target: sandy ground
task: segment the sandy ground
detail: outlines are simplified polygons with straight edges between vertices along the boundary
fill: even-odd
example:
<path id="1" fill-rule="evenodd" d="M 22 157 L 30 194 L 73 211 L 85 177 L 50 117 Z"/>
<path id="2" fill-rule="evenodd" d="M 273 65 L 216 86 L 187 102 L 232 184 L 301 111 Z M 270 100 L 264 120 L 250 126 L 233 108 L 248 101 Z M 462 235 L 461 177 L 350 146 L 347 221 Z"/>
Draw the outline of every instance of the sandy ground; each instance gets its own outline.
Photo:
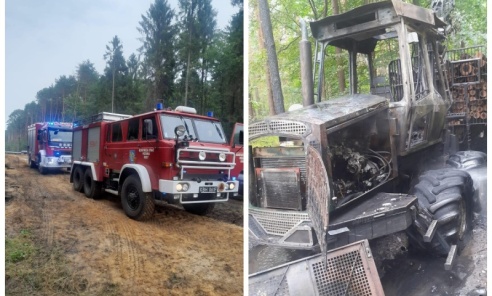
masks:
<path id="1" fill-rule="evenodd" d="M 122 209 L 118 198 L 108 193 L 103 200 L 88 199 L 81 193 L 73 191 L 68 173 L 41 175 L 34 169 L 27 168 L 27 157 L 18 155 L 7 155 L 6 163 L 6 237 L 12 236 L 24 229 L 31 229 L 39 248 L 45 250 L 58 249 L 79 276 L 83 277 L 87 285 L 86 291 L 109 285 L 117 286 L 123 295 L 243 295 L 243 224 L 242 202 L 234 200 L 218 205 L 209 217 L 194 216 L 175 206 L 159 207 L 153 219 L 145 222 L 138 222 L 127 218 Z"/>

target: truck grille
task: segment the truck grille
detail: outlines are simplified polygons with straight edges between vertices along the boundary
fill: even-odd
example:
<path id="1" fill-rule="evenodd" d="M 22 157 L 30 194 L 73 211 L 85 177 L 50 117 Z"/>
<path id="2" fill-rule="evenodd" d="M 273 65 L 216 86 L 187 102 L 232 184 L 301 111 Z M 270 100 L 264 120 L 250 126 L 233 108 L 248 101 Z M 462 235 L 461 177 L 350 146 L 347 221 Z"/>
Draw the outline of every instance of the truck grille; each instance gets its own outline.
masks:
<path id="1" fill-rule="evenodd" d="M 298 224 L 303 221 L 309 221 L 308 213 L 304 212 L 296 212 L 264 209 L 249 207 L 249 214 L 253 216 L 264 229 L 268 234 L 274 235 L 278 235 L 283 236 L 291 229 Z"/>

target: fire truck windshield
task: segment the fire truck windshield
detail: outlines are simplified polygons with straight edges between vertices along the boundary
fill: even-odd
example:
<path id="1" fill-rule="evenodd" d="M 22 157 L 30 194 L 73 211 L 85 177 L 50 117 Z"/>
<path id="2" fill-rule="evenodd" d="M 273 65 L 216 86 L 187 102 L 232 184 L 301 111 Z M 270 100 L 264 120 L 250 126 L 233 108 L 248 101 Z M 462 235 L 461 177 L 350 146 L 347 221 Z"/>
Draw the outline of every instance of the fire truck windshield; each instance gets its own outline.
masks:
<path id="1" fill-rule="evenodd" d="M 181 125 L 185 126 L 187 132 L 185 134 L 186 137 L 198 140 L 202 142 L 225 143 L 226 141 L 221 124 L 219 122 L 211 120 L 196 119 L 191 117 L 177 116 L 162 114 L 161 117 L 163 137 L 169 139 L 174 139 L 175 137 L 174 130 L 176 126 Z"/>
<path id="2" fill-rule="evenodd" d="M 72 141 L 72 131 L 69 131 L 57 129 L 49 129 L 49 141 L 52 142 L 56 142 L 71 143 Z"/>

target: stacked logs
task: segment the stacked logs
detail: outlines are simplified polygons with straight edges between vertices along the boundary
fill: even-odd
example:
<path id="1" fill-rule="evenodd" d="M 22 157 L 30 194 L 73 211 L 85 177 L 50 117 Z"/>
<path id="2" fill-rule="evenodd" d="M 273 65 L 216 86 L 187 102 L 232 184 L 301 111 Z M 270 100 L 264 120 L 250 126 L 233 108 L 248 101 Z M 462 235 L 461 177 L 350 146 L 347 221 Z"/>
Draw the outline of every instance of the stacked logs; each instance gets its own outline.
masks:
<path id="1" fill-rule="evenodd" d="M 481 52 L 477 52 L 474 56 L 467 54 L 462 54 L 460 58 L 463 60 L 478 59 L 476 60 L 461 62 L 454 63 L 454 65 L 452 68 L 453 73 L 454 81 L 449 81 L 452 83 L 450 84 L 457 83 L 478 82 L 480 78 L 479 75 L 479 71 L 486 74 L 487 68 L 487 60 L 485 55 Z"/>
<path id="2" fill-rule="evenodd" d="M 462 53 L 459 59 L 468 61 L 459 62 L 459 61 L 448 64 L 451 73 L 448 73 L 448 80 L 452 86 L 452 91 L 453 103 L 449 111 L 450 115 L 464 116 L 466 114 L 470 123 L 483 123 L 487 118 L 487 88 L 486 79 L 483 74 L 487 72 L 487 60 L 485 55 L 479 51 L 474 54 Z M 454 118 L 448 122 L 451 125 L 461 125 L 465 124 L 464 119 L 460 118 L 456 119 Z"/>

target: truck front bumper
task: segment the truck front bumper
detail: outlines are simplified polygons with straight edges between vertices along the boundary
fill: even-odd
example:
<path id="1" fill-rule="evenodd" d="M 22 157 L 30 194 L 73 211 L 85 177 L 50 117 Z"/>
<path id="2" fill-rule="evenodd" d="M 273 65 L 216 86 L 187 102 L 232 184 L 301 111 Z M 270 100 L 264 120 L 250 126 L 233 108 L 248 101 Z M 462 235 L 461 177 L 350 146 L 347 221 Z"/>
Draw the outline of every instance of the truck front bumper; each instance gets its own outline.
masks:
<path id="1" fill-rule="evenodd" d="M 44 158 L 43 156 L 41 163 L 39 164 L 43 167 L 48 168 L 71 168 L 72 162 L 71 156 L 64 156 L 56 157 L 46 156 Z"/>
<path id="2" fill-rule="evenodd" d="M 238 195 L 239 181 L 200 181 L 200 182 L 188 180 L 159 180 L 159 191 L 164 194 L 170 194 L 174 196 L 174 199 L 179 199 L 181 204 L 220 202 L 227 201 L 229 197 L 229 194 Z M 184 190 L 186 186 L 188 190 Z M 206 194 L 207 198 L 203 198 Z"/>

